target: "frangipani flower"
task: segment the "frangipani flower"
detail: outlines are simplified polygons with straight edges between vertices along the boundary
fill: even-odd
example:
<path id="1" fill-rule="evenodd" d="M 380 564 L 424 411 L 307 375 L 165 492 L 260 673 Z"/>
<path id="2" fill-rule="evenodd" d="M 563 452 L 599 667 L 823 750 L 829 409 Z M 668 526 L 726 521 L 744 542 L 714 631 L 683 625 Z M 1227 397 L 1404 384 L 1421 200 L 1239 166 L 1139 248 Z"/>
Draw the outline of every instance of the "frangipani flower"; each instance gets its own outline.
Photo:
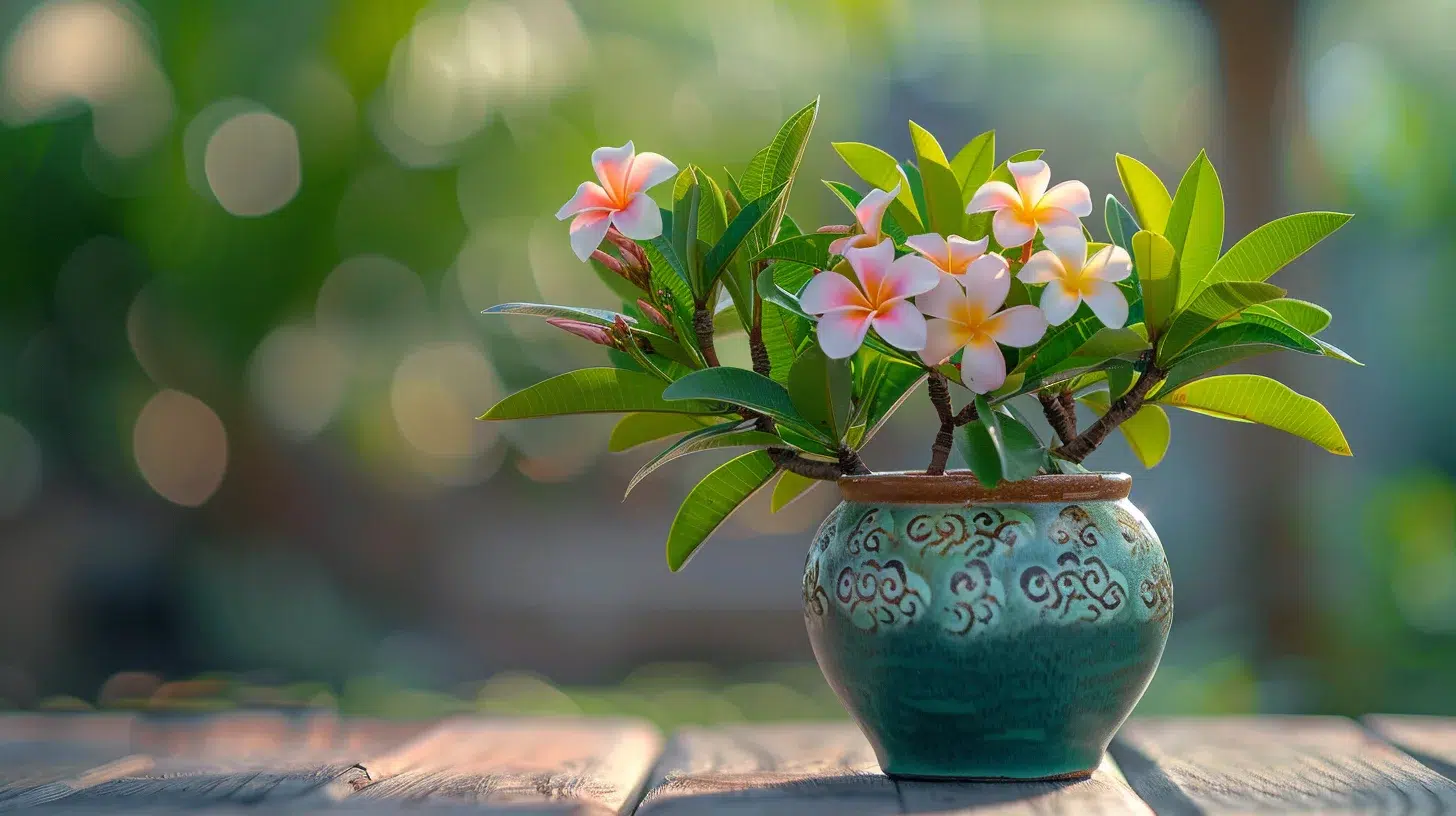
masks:
<path id="1" fill-rule="evenodd" d="M 964 274 L 970 265 L 985 254 L 988 246 L 988 239 L 984 238 L 977 241 L 971 241 L 956 235 L 945 237 L 932 233 L 907 237 L 905 244 L 931 262 L 946 275 L 956 278 Z"/>
<path id="2" fill-rule="evenodd" d="M 877 188 L 867 193 L 855 208 L 856 221 L 863 233 L 848 236 L 836 240 L 829 245 L 830 253 L 836 255 L 846 255 L 849 248 L 868 248 L 877 246 L 885 237 L 881 231 L 884 214 L 891 203 L 899 194 L 901 188 L 899 184 L 888 192 Z"/>
<path id="3" fill-rule="evenodd" d="M 935 319 L 928 321 L 926 345 L 920 355 L 929 365 L 938 365 L 960 349 L 965 349 L 961 364 L 962 380 L 974 393 L 987 393 L 1000 387 L 1006 380 L 1005 362 L 998 344 L 1016 347 L 1029 347 L 1041 339 L 1047 327 L 1046 319 L 1035 306 L 1023 305 L 1001 310 L 1009 293 L 1011 277 L 1006 259 L 992 253 L 973 262 L 959 280 L 965 284 L 964 288 L 952 280 L 943 280 L 934 290 L 917 299 L 920 310 Z"/>
<path id="4" fill-rule="evenodd" d="M 941 279 L 939 270 L 923 258 L 911 254 L 895 259 L 893 240 L 886 239 L 872 247 L 846 249 L 846 257 L 859 282 L 858 287 L 846 277 L 832 271 L 819 272 L 808 284 L 800 295 L 800 304 L 806 312 L 820 316 L 817 331 L 820 345 L 827 356 L 837 359 L 848 358 L 859 348 L 871 326 L 889 344 L 908 351 L 924 349 L 926 341 L 926 322 L 920 311 L 907 299 L 933 289 Z"/>
<path id="5" fill-rule="evenodd" d="M 967 207 L 967 214 L 994 211 L 992 231 L 998 243 L 1005 248 L 1022 245 L 1032 240 L 1039 229 L 1045 237 L 1056 231 L 1082 231 L 1080 219 L 1093 213 L 1089 189 L 1081 181 L 1065 181 L 1049 189 L 1050 169 L 1045 161 L 1010 162 L 1007 166 L 1016 183 L 1015 188 L 1001 181 L 988 181 L 977 190 Z"/>
<path id="6" fill-rule="evenodd" d="M 592 162 L 600 183 L 583 182 L 572 197 L 556 214 L 559 221 L 575 216 L 569 231 L 572 249 L 581 260 L 586 261 L 605 237 L 610 226 L 614 226 L 625 236 L 634 240 L 646 240 L 657 237 L 662 231 L 661 214 L 657 205 L 644 191 L 675 176 L 679 170 L 672 162 L 657 153 L 647 152 L 637 155 L 633 142 L 629 141 L 620 148 L 602 147 L 593 151 Z"/>
<path id="7" fill-rule="evenodd" d="M 1114 283 L 1128 278 L 1133 264 L 1127 251 L 1117 245 L 1110 245 L 1100 250 L 1090 258 L 1086 257 L 1087 241 L 1079 229 L 1046 236 L 1047 249 L 1036 253 L 1019 272 L 1018 278 L 1025 284 L 1047 284 L 1041 295 L 1040 306 L 1048 322 L 1054 325 L 1063 323 L 1074 314 L 1081 302 L 1086 302 L 1099 320 L 1109 328 L 1121 328 L 1127 320 L 1129 308 L 1126 298 Z"/>

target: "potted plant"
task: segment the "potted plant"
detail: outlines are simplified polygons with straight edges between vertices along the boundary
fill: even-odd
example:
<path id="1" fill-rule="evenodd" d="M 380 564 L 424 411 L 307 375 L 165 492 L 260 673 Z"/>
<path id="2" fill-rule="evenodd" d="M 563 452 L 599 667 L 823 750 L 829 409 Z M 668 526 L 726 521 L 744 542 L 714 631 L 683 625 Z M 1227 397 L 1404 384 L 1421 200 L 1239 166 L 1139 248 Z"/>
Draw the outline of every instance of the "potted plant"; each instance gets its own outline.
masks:
<path id="1" fill-rule="evenodd" d="M 836 482 L 843 498 L 812 539 L 803 580 L 804 613 L 819 666 L 892 775 L 940 778 L 1066 778 L 1089 774 L 1153 676 L 1174 611 L 1170 571 L 1157 534 L 1129 500 L 1130 476 L 1084 470 L 1085 458 L 1118 430 L 1147 468 L 1158 463 L 1170 442 L 1166 406 L 1285 430 L 1343 456 L 1351 453 L 1339 426 L 1321 404 L 1263 376 L 1211 373 L 1236 360 L 1280 350 L 1354 361 L 1318 337 L 1331 315 L 1266 280 L 1345 222 L 1348 215 L 1315 211 L 1281 218 L 1248 234 L 1223 255 L 1223 200 L 1215 169 L 1200 153 L 1172 193 L 1145 165 L 1120 154 L 1115 160 L 1130 207 L 1108 194 L 1102 211 L 1108 242 L 1094 241 L 1082 220 L 1094 213 L 1089 189 L 1077 180 L 1054 184 L 1038 149 L 997 161 L 994 133 L 982 133 L 949 159 L 930 132 L 910 123 L 915 160 L 905 163 L 868 144 L 833 145 L 869 190 L 825 182 L 850 212 L 850 225 L 805 229 L 789 215 L 788 200 L 817 112 L 817 101 L 796 112 L 735 178 L 623 146 L 593 153 L 597 182 L 584 182 L 557 216 L 571 219 L 570 244 L 624 300 L 620 311 L 511 302 L 486 313 L 533 315 L 606 348 L 609 365 L 564 373 L 505 398 L 482 418 L 500 420 L 594 412 L 624 413 L 608 441 L 613 452 L 671 439 L 626 488 L 680 456 L 725 448 L 748 449 L 708 474 L 686 497 L 667 535 L 667 565 L 677 571 L 720 524 L 752 495 L 771 486 L 774 512 L 820 481 Z M 925 472 L 873 474 L 859 454 L 899 406 L 923 385 L 938 418 Z M 746 343 L 751 369 L 720 364 L 720 343 Z M 670 181 L 670 207 L 659 208 L 645 191 Z M 956 448 L 970 471 L 946 472 Z M 1079 426 L 1078 402 L 1096 421 Z"/>

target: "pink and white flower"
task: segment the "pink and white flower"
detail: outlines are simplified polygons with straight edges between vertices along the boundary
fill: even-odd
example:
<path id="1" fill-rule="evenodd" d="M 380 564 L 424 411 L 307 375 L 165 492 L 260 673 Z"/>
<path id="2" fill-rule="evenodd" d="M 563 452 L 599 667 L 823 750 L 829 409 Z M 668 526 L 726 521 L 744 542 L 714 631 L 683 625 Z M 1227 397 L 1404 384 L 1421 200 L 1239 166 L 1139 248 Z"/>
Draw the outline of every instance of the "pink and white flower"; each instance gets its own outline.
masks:
<path id="1" fill-rule="evenodd" d="M 636 153 L 633 143 L 629 141 L 620 148 L 602 147 L 593 151 L 592 161 L 599 183 L 588 181 L 581 184 L 574 195 L 557 213 L 558 220 L 574 217 L 570 230 L 571 248 L 582 261 L 587 260 L 605 237 L 609 228 L 614 226 L 625 236 L 634 240 L 648 240 L 662 234 L 661 214 L 657 205 L 644 191 L 675 176 L 679 169 L 667 158 L 652 152 Z"/>
<path id="2" fill-rule="evenodd" d="M 1004 384 L 1007 375 L 1004 358 L 998 344 L 1014 347 L 1028 347 L 1039 341 L 1045 333 L 1047 320 L 1036 306 L 1023 305 L 1001 310 L 1009 293 L 1011 277 L 1006 259 L 992 253 L 974 261 L 959 279 L 965 286 L 946 279 L 931 292 L 917 299 L 920 310 L 935 319 L 928 320 L 927 341 L 920 355 L 929 365 L 938 365 L 959 350 L 964 349 L 961 365 L 962 381 L 975 393 L 989 393 Z"/>
<path id="3" fill-rule="evenodd" d="M 923 258 L 913 255 L 895 258 L 893 240 L 886 239 L 874 246 L 848 248 L 845 256 L 858 280 L 858 285 L 834 271 L 819 272 L 800 294 L 800 305 L 808 313 L 820 316 L 817 331 L 820 346 L 828 357 L 839 359 L 851 357 L 861 345 L 870 328 L 874 328 L 888 344 L 909 351 L 918 351 L 926 345 L 926 323 L 923 314 L 907 299 L 934 289 L 941 278 L 940 270 Z"/>
<path id="4" fill-rule="evenodd" d="M 1065 181 L 1048 190 L 1051 173 L 1046 161 L 1011 162 L 1007 166 L 1016 183 L 1015 187 L 1000 181 L 988 181 L 978 189 L 967 206 L 967 214 L 994 211 L 992 230 L 997 242 L 1004 248 L 1023 245 L 1032 240 L 1039 229 L 1045 237 L 1059 231 L 1082 231 L 1081 218 L 1092 214 L 1092 204 L 1088 188 L 1081 181 Z"/>
<path id="5" fill-rule="evenodd" d="M 1121 328 L 1127 320 L 1130 309 L 1126 299 L 1115 283 L 1129 277 L 1133 265 L 1126 250 L 1115 245 L 1104 247 L 1088 259 L 1086 237 L 1079 231 L 1046 235 L 1047 249 L 1033 255 L 1020 271 L 1018 277 L 1025 284 L 1047 284 L 1041 295 L 1040 306 L 1049 324 L 1056 325 L 1063 323 L 1075 313 L 1080 303 L 1086 302 L 1099 320 L 1109 328 Z"/>
<path id="6" fill-rule="evenodd" d="M 872 189 L 855 207 L 855 217 L 861 232 L 835 240 L 829 246 L 830 254 L 846 255 L 849 248 L 869 248 L 878 245 L 885 237 L 881 230 L 885 212 L 900 193 L 901 186 L 898 184 L 891 190 Z"/>
<path id="7" fill-rule="evenodd" d="M 984 238 L 977 241 L 971 241 L 956 235 L 946 237 L 932 233 L 907 237 L 905 244 L 935 265 L 943 274 L 957 279 L 964 274 L 969 266 L 984 255 L 988 247 L 988 239 Z"/>

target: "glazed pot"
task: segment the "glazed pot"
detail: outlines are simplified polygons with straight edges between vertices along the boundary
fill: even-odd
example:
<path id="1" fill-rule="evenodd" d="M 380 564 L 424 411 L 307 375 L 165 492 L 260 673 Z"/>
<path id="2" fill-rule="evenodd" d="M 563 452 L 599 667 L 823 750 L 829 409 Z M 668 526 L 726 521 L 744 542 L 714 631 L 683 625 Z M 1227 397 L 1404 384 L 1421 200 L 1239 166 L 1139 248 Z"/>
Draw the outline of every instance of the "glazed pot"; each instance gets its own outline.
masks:
<path id="1" fill-rule="evenodd" d="M 1124 474 L 1043 476 L 986 490 L 968 472 L 943 475 L 898 474 L 846 477 L 838 482 L 844 500 L 819 527 L 809 552 L 803 584 L 804 611 L 813 650 L 826 679 L 868 737 L 886 774 L 907 778 L 1002 779 L 1063 779 L 1089 775 L 1154 675 L 1171 626 L 1174 599 L 1167 561 L 1156 532 L 1128 499 L 1132 479 Z"/>

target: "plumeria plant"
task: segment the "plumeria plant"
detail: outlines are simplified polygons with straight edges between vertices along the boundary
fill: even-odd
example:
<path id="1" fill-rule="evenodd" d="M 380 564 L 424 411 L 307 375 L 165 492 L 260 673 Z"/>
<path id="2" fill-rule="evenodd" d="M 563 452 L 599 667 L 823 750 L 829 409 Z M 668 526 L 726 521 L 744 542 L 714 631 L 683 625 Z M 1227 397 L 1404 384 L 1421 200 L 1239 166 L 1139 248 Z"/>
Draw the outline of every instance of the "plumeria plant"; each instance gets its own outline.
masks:
<path id="1" fill-rule="evenodd" d="M 869 190 L 825 181 L 854 221 L 806 231 L 789 215 L 788 202 L 818 109 L 817 101 L 796 112 L 738 174 L 677 166 L 657 153 L 605 147 L 591 155 L 596 181 L 583 182 L 557 216 L 570 220 L 570 245 L 624 301 L 619 311 L 523 303 L 496 305 L 487 314 L 534 315 L 607 349 L 608 365 L 558 375 L 505 398 L 481 418 L 499 420 L 604 412 L 624 414 L 608 441 L 613 452 L 671 439 L 628 484 L 628 491 L 654 470 L 686 454 L 725 448 L 748 449 L 711 472 L 688 494 L 671 527 L 666 554 L 675 571 L 736 508 L 772 482 L 775 513 L 819 481 L 869 472 L 859 453 L 922 382 L 938 418 L 926 473 L 943 474 L 955 449 L 984 485 L 1074 471 L 1114 431 L 1120 431 L 1145 466 L 1157 465 L 1170 443 L 1166 406 L 1287 431 L 1344 456 L 1351 450 L 1325 407 L 1269 378 L 1247 374 L 1211 375 L 1218 367 L 1281 349 L 1355 362 L 1319 337 L 1331 314 L 1266 282 L 1274 273 L 1343 225 L 1351 216 L 1324 211 L 1290 215 L 1258 228 L 1223 253 L 1224 205 L 1218 177 L 1204 154 L 1197 156 L 1172 194 L 1150 169 L 1126 155 L 1115 158 L 1129 206 L 1108 194 L 1102 209 L 1107 242 L 1095 241 L 1084 222 L 1095 210 L 1088 187 L 1070 179 L 1056 184 L 1040 150 L 1025 150 L 997 163 L 994 133 L 982 133 L 949 159 L 933 135 L 911 122 L 915 159 L 903 163 L 870 144 L 838 143 L 833 147 Z M 720 365 L 719 343 L 746 343 L 751 368 Z M 1075 408 L 1079 402 L 1098 418 L 1080 429 Z M 663 209 L 647 193 L 662 186 Z M 950 386 L 965 389 L 959 409 Z"/>

